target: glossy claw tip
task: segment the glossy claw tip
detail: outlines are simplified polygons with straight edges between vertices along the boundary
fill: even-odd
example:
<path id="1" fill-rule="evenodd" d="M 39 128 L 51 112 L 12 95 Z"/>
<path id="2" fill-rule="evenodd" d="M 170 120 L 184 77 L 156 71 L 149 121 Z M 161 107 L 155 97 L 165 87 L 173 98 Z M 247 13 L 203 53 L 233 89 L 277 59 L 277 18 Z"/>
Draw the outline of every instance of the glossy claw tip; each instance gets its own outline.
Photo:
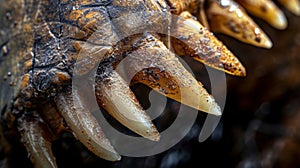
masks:
<path id="1" fill-rule="evenodd" d="M 286 28 L 287 28 L 288 24 L 287 19 L 283 12 L 281 11 L 279 12 L 276 13 L 278 14 L 274 14 L 274 21 L 271 22 L 273 22 L 273 26 L 278 29 L 282 30 Z"/>
<path id="2" fill-rule="evenodd" d="M 300 4 L 299 0 L 279 0 L 279 1 L 283 6 L 294 14 L 300 16 Z"/>
<path id="3" fill-rule="evenodd" d="M 196 80 L 185 68 L 174 54 L 167 49 L 164 44 L 152 35 L 146 35 L 145 38 L 134 44 L 139 45 L 136 50 L 132 51 L 128 56 L 127 54 L 127 59 L 132 58 L 128 64 L 126 71 L 130 74 L 135 74 L 134 78 L 132 78 L 132 83 L 142 83 L 148 86 L 154 90 L 168 97 L 181 103 L 194 108 L 201 111 L 216 115 L 220 115 L 221 113 L 219 107 L 211 95 L 204 89 L 203 85 Z M 152 61 L 152 65 L 148 64 Z"/>
<path id="4" fill-rule="evenodd" d="M 97 78 L 96 95 L 98 104 L 108 111 L 108 113 L 122 124 L 131 130 L 140 135 L 150 140 L 155 141 L 159 141 L 160 137 L 159 133 L 156 128 L 153 124 L 150 117 L 146 113 L 142 108 L 139 103 L 134 94 L 130 89 L 128 85 L 120 75 L 116 71 L 112 71 L 109 75 L 104 78 Z"/>
<path id="5" fill-rule="evenodd" d="M 273 44 L 271 40 L 269 40 L 271 39 L 267 40 L 263 43 L 264 47 L 270 49 L 268 48 L 272 48 Z"/>

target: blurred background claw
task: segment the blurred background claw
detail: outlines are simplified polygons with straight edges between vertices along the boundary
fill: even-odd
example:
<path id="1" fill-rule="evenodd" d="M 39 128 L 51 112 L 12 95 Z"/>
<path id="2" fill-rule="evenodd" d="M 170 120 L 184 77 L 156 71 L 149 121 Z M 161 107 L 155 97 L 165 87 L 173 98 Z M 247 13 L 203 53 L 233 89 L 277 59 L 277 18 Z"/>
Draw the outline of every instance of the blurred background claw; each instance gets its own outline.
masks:
<path id="1" fill-rule="evenodd" d="M 272 42 L 268 37 L 261 29 L 246 13 L 237 3 L 228 0 L 229 3 L 223 4 L 219 1 L 211 1 L 207 10 L 210 25 L 212 32 L 219 32 L 233 37 L 243 42 L 256 46 L 266 48 L 272 48 Z"/>
<path id="2" fill-rule="evenodd" d="M 258 17 L 264 20 L 270 24 L 272 26 L 278 29 L 285 29 L 287 26 L 288 25 L 287 20 L 283 12 L 270 0 L 235 0 L 239 3 L 250 13 L 257 17 Z"/>
<path id="3" fill-rule="evenodd" d="M 294 14 L 300 16 L 300 5 L 299 0 L 278 0 L 283 6 Z"/>

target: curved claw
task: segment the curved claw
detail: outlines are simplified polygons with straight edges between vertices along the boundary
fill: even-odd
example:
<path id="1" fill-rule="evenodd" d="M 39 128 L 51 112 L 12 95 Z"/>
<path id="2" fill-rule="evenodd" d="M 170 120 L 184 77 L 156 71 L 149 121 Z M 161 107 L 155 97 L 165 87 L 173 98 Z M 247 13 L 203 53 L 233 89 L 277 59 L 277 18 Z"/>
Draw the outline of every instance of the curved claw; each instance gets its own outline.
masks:
<path id="1" fill-rule="evenodd" d="M 283 6 L 296 15 L 298 15 L 299 17 L 300 13 L 300 4 L 299 0 L 278 0 Z"/>
<path id="2" fill-rule="evenodd" d="M 116 71 L 112 71 L 108 76 L 104 77 L 98 77 L 96 81 L 97 83 L 96 88 L 96 95 L 98 103 L 105 109 L 109 112 L 109 114 L 125 126 L 140 135 L 144 137 L 157 142 L 160 138 L 159 132 L 157 131 L 155 127 L 152 123 L 150 118 L 142 108 L 135 97 L 133 93 L 130 89 L 128 85 L 120 76 Z M 102 66 L 101 68 L 107 68 Z"/>
<path id="3" fill-rule="evenodd" d="M 240 62 L 215 36 L 204 27 L 196 20 L 193 18 L 189 12 L 182 12 L 175 25 L 175 29 L 172 29 L 171 36 L 178 38 L 173 40 L 172 39 L 172 43 L 176 54 L 181 55 L 190 55 L 196 60 L 208 65 L 216 69 L 218 69 L 230 74 L 240 76 L 245 76 L 246 74 L 245 68 L 243 66 Z"/>
<path id="4" fill-rule="evenodd" d="M 239 5 L 232 1 L 228 1 L 228 3 L 224 4 L 216 1 L 212 1 L 209 5 L 208 10 L 208 16 L 210 20 L 210 26 L 213 32 L 219 32 L 233 37 L 243 42 L 254 45 L 259 47 L 270 48 L 272 47 L 272 42 L 267 36 L 259 27 L 246 13 Z"/>
<path id="5" fill-rule="evenodd" d="M 126 58 L 127 64 L 126 74 L 134 74 L 134 77 L 132 79 L 132 83 L 142 83 L 150 87 L 156 91 L 170 98 L 189 106 L 202 111 L 216 115 L 221 115 L 220 107 L 218 106 L 213 98 L 207 92 L 202 86 L 183 66 L 175 55 L 166 48 L 164 44 L 152 35 L 147 34 L 137 42 L 134 44 L 138 47 L 128 54 Z"/>
<path id="6" fill-rule="evenodd" d="M 254 15 L 264 20 L 274 27 L 278 29 L 285 29 L 287 26 L 288 25 L 287 20 L 283 12 L 270 0 L 235 0 L 239 3 L 249 12 Z"/>
<path id="7" fill-rule="evenodd" d="M 53 156 L 51 145 L 53 140 L 54 140 L 53 136 L 47 126 L 44 122 L 36 112 L 32 112 L 30 115 L 31 117 L 25 116 L 21 117 L 18 121 L 18 130 L 20 131 L 22 138 L 23 143 L 24 143 L 28 153 L 30 154 L 30 158 L 32 161 L 35 167 L 44 168 L 55 168 L 57 167 L 54 155 Z"/>
<path id="8" fill-rule="evenodd" d="M 120 160 L 121 156 L 117 153 L 111 145 L 109 141 L 105 136 L 96 119 L 91 113 L 85 106 L 88 103 L 82 102 L 85 101 L 81 99 L 80 96 L 76 96 L 73 98 L 78 100 L 76 101 L 81 103 L 77 104 L 74 104 L 72 94 L 67 92 L 68 93 L 61 93 L 55 97 L 55 101 L 58 109 L 73 132 L 74 136 L 80 140 L 88 149 L 98 156 L 107 160 L 113 161 Z"/>

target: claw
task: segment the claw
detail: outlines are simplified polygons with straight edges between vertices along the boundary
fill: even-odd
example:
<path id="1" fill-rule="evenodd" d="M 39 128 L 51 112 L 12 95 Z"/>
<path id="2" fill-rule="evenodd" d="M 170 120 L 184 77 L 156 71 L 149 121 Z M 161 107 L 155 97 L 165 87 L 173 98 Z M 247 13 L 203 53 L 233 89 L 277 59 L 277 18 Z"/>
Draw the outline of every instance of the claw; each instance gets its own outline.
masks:
<path id="1" fill-rule="evenodd" d="M 160 93 L 170 98 L 189 106 L 202 111 L 216 115 L 221 115 L 220 107 L 216 103 L 214 99 L 210 96 L 200 83 L 185 69 L 176 56 L 165 47 L 163 43 L 153 36 L 149 34 L 135 43 L 136 49 L 128 54 L 126 58 L 127 64 L 126 74 L 135 74 L 131 81 L 132 81 L 132 84 L 137 83 L 142 83 L 150 87 Z"/>
<path id="2" fill-rule="evenodd" d="M 239 5 L 232 1 L 228 1 L 225 5 L 218 1 L 212 1 L 209 5 L 208 12 L 208 16 L 210 20 L 210 26 L 213 32 L 220 32 L 238 39 L 243 42 L 251 44 L 259 47 L 270 48 L 272 47 L 272 42 L 267 36 L 259 27 L 246 13 Z"/>
<path id="3" fill-rule="evenodd" d="M 116 71 L 112 71 L 109 76 L 97 78 L 96 95 L 98 103 L 105 109 L 116 119 L 125 126 L 140 135 L 144 137 L 157 142 L 160 138 L 159 132 L 157 131 L 155 127 L 152 123 L 150 118 L 142 108 L 135 97 L 133 93 L 130 89 L 128 85 L 120 76 Z"/>
<path id="4" fill-rule="evenodd" d="M 32 112 L 31 117 L 25 116 L 21 117 L 18 121 L 18 128 L 21 133 L 22 139 L 33 163 L 35 167 L 48 168 L 50 167 L 53 168 L 57 167 L 56 163 L 55 158 L 52 152 L 51 145 L 53 140 L 53 136 L 45 123 L 41 120 L 39 116 L 36 112 Z"/>
<path id="5" fill-rule="evenodd" d="M 177 38 L 179 40 L 171 40 L 176 54 L 183 55 L 188 55 L 192 56 L 195 60 L 199 61 L 212 67 L 226 72 L 227 73 L 239 76 L 245 76 L 246 74 L 245 68 L 243 66 L 240 62 L 215 36 L 204 27 L 187 12 L 182 12 L 180 16 L 177 21 L 176 26 L 172 31 L 172 36 Z"/>
<path id="6" fill-rule="evenodd" d="M 248 11 L 252 14 L 264 20 L 274 27 L 278 29 L 285 29 L 287 26 L 287 20 L 283 12 L 270 0 L 235 0 L 239 3 Z"/>
<path id="7" fill-rule="evenodd" d="M 298 15 L 299 17 L 300 13 L 300 5 L 299 0 L 278 0 L 283 6 L 296 15 Z"/>
<path id="8" fill-rule="evenodd" d="M 198 9 L 199 4 L 199 0 L 186 0 L 182 1 L 174 0 L 167 0 L 167 1 L 171 8 L 171 12 L 175 14 L 178 14 L 182 12 L 183 11 L 189 10 L 191 13 L 192 11 L 192 13 L 197 11 Z"/>
<path id="9" fill-rule="evenodd" d="M 74 136 L 80 140 L 88 149 L 98 156 L 107 160 L 114 161 L 121 159 L 120 155 L 114 150 L 109 141 L 105 136 L 96 119 L 91 113 L 85 106 L 87 103 L 84 102 L 79 95 L 74 97 L 77 101 L 82 103 L 76 104 L 73 103 L 73 98 L 70 93 L 60 93 L 55 99 L 58 109 L 73 132 Z"/>

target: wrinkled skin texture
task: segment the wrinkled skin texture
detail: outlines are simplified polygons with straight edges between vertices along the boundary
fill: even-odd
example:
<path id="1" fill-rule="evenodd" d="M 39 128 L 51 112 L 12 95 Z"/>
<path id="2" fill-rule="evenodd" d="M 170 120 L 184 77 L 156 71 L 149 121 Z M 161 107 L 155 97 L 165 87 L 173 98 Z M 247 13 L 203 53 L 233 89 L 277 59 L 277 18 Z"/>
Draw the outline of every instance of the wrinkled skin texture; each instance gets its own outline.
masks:
<path id="1" fill-rule="evenodd" d="M 6 29 L 1 30 L 1 44 L 7 47 L 8 51 L 2 50 L 2 55 L 0 60 L 1 66 L 1 75 L 6 75 L 7 80 L 1 81 L 1 104 L 8 104 L 2 111 L 4 112 L 12 108 L 10 103 L 4 101 L 10 101 L 12 97 L 20 96 L 25 99 L 18 99 L 14 105 L 14 108 L 19 107 L 11 113 L 4 113 L 5 120 L 4 132 L 17 140 L 21 138 L 16 134 L 16 130 L 7 129 L 15 126 L 15 117 L 22 121 L 27 121 L 25 125 L 19 124 L 19 130 L 26 132 L 31 131 L 33 135 L 37 124 L 39 129 L 45 130 L 46 136 L 40 135 L 45 138 L 40 141 L 44 140 L 48 143 L 60 136 L 62 132 L 65 132 L 67 126 L 63 121 L 61 115 L 57 113 L 54 102 L 47 98 L 54 96 L 55 98 L 57 92 L 64 92 L 63 87 L 69 84 L 72 73 L 72 66 L 79 48 L 76 48 L 80 43 L 88 38 L 93 28 L 95 21 L 99 26 L 109 22 L 108 13 L 116 14 L 117 8 L 112 7 L 109 9 L 107 2 L 101 2 L 96 5 L 93 2 L 92 9 L 88 1 L 77 3 L 86 5 L 86 15 L 97 16 L 93 11 L 97 11 L 99 17 L 93 17 L 89 20 L 80 20 L 80 14 L 69 15 L 73 12 L 72 2 L 60 3 L 50 2 L 26 2 L 29 4 L 40 4 L 24 8 L 21 3 L 8 2 L 5 6 L 7 10 L 1 10 L 1 15 L 7 15 L 6 20 L 13 20 L 17 22 L 10 22 L 4 21 Z M 107 164 L 107 162 L 98 160 L 89 156 L 87 160 L 92 160 L 91 162 L 85 161 L 89 164 Z M 27 110 L 41 111 L 37 114 L 33 112 L 28 113 L 29 118 L 24 118 L 22 112 L 24 112 L 24 106 Z M 63 133 L 64 137 L 57 142 L 63 142 L 72 139 L 68 133 Z M 13 151 L 5 145 L 3 152 L 13 155 Z M 10 143 L 14 144 L 13 148 L 19 148 L 18 143 L 9 139 Z M 239 44 L 233 44 L 233 48 L 242 48 L 247 46 L 234 46 Z M 58 157 L 58 164 L 64 165 L 63 161 Z M 45 120 L 50 126 L 50 130 L 45 125 Z M 79 144 L 75 144 L 79 149 L 84 148 Z M 290 35 L 286 35 L 286 39 L 292 39 Z M 53 151 L 57 155 L 62 155 L 57 151 Z M 140 9 L 136 7 L 128 10 L 133 10 Z M 65 9 L 58 13 L 57 9 Z M 160 9 L 157 6 L 150 9 Z M 13 55 L 19 55 L 15 60 Z M 24 159 L 24 162 L 29 164 L 28 160 Z M 15 46 L 19 50 L 12 50 Z M 256 50 L 256 48 L 251 48 L 248 50 Z M 300 30 L 297 27 L 292 30 Z M 105 29 L 105 35 L 109 29 Z M 44 121 L 40 121 L 41 115 Z M 76 23 L 79 19 L 81 24 Z M 79 165 L 75 162 L 70 164 Z M 37 129 L 36 135 L 40 133 Z M 3 140 L 4 145 L 7 141 Z M 251 89 L 242 89 L 246 91 Z M 83 153 L 88 151 L 84 149 Z M 14 33 L 10 33 L 12 29 Z M 255 65 L 259 64 L 255 61 Z M 250 86 L 252 82 L 248 82 Z M 146 10 L 141 8 L 140 10 Z M 254 65 L 254 63 L 248 66 Z"/>

